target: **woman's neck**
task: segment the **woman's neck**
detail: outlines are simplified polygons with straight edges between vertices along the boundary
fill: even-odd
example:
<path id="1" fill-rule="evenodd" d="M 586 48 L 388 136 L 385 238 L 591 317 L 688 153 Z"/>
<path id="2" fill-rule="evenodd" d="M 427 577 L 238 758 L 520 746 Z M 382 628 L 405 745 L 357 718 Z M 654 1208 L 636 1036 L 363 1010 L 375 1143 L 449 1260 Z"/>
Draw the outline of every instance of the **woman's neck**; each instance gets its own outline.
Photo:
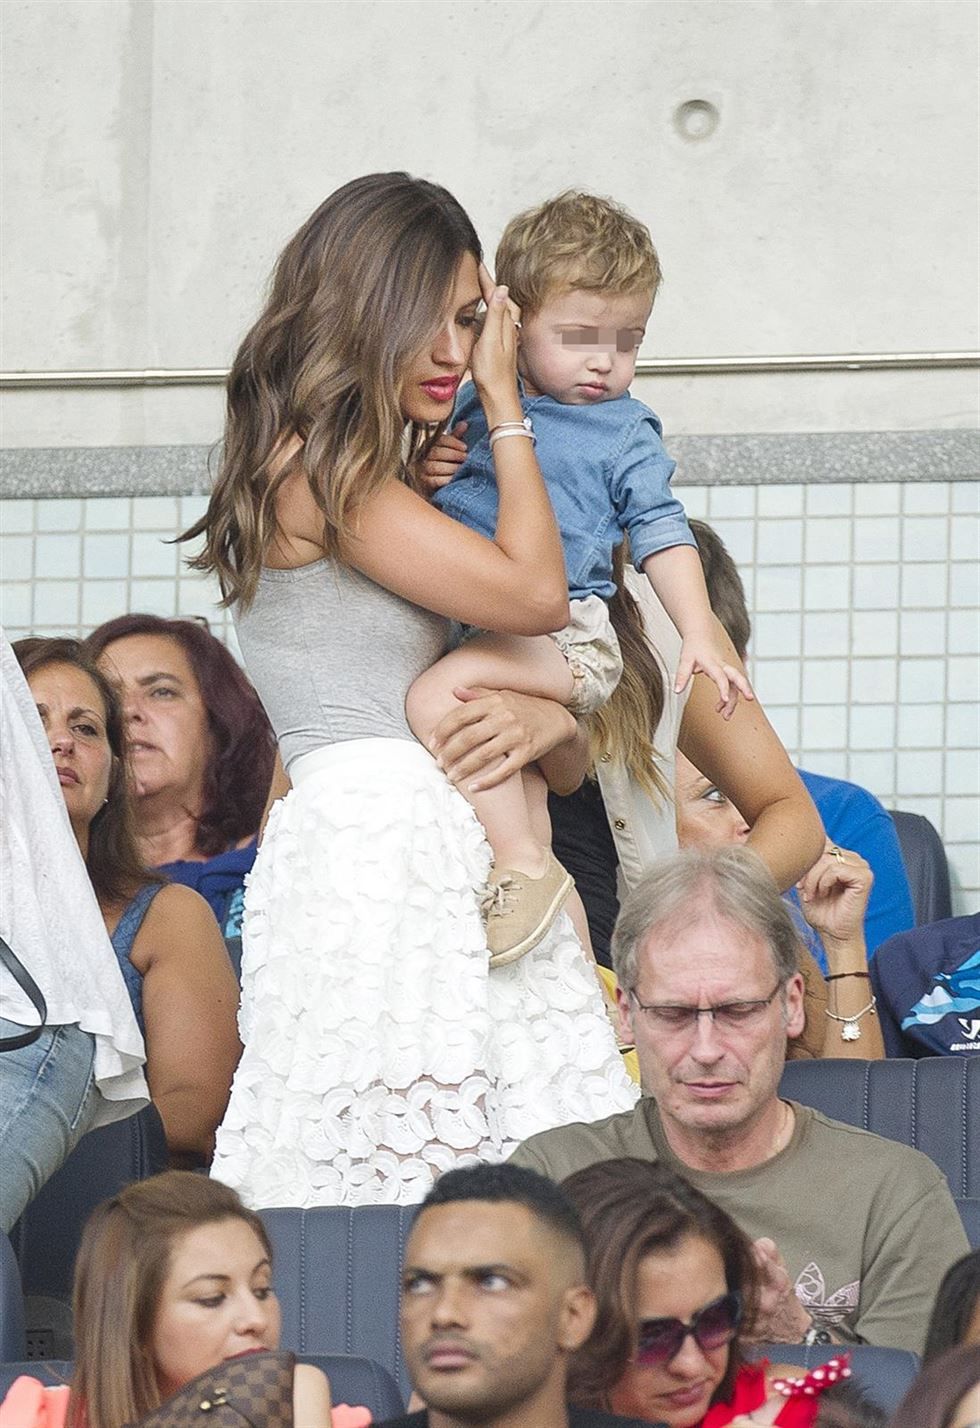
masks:
<path id="1" fill-rule="evenodd" d="M 138 806 L 138 828 L 137 841 L 143 861 L 151 868 L 178 861 L 206 861 L 206 856 L 197 847 L 198 818 L 181 805 L 175 806 L 171 800 L 161 804 L 151 796 L 140 800 Z"/>

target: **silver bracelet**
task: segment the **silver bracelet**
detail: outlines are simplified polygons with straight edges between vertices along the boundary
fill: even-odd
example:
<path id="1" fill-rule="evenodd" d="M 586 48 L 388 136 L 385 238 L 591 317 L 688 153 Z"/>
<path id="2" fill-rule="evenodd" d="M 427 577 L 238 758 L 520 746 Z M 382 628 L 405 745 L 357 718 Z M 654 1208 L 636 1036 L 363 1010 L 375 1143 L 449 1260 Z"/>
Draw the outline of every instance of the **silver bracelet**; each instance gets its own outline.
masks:
<path id="1" fill-rule="evenodd" d="M 862 1017 L 869 1013 L 876 1015 L 876 998 L 873 994 L 867 1005 L 857 1012 L 848 1016 L 842 1016 L 826 1010 L 825 1015 L 830 1019 L 842 1024 L 841 1033 L 841 1040 L 849 1042 L 859 1040 L 862 1032 L 859 1023 Z"/>
<path id="2" fill-rule="evenodd" d="M 532 445 L 536 445 L 536 437 L 534 433 L 530 417 L 525 417 L 521 422 L 503 422 L 492 428 L 490 432 L 489 443 L 491 450 L 497 440 L 510 436 L 519 436 L 528 438 L 532 441 Z"/>

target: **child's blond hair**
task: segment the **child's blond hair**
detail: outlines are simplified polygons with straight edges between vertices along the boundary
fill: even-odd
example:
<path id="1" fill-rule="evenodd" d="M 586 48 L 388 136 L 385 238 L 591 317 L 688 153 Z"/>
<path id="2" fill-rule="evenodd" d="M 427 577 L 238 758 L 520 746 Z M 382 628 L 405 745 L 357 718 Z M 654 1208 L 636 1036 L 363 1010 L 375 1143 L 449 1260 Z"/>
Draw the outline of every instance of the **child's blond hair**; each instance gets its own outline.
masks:
<path id="1" fill-rule="evenodd" d="M 555 292 L 574 288 L 619 294 L 647 291 L 655 298 L 662 276 L 659 260 L 648 229 L 618 203 L 582 191 L 568 190 L 509 221 L 496 252 L 496 280 L 509 286 L 511 296 L 527 316 L 536 312 Z"/>

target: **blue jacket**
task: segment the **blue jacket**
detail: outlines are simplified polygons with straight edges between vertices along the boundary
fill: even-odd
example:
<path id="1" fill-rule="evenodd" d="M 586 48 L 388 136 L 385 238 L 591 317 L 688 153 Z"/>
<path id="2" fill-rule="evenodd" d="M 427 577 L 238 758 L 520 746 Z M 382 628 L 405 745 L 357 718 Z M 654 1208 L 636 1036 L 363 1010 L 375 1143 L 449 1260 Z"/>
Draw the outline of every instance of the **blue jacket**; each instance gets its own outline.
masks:
<path id="1" fill-rule="evenodd" d="M 532 421 L 537 442 L 536 452 L 562 536 L 570 597 L 580 599 L 592 594 L 608 600 L 613 596 L 612 554 L 625 532 L 629 535 L 632 557 L 639 571 L 646 556 L 677 545 L 696 546 L 682 505 L 670 493 L 670 479 L 676 466 L 663 447 L 661 422 L 649 408 L 627 395 L 589 406 L 564 405 L 549 397 L 522 398 L 523 411 Z M 434 504 L 445 513 L 491 539 L 497 526 L 498 496 L 486 420 L 473 384 L 467 384 L 461 391 L 453 421 L 466 420 L 468 456 L 455 477 L 433 497 Z"/>
<path id="2" fill-rule="evenodd" d="M 896 936 L 881 946 L 870 965 L 873 987 L 878 1003 L 877 1009 L 887 1056 L 914 1057 L 941 1055 L 976 1056 L 980 1051 L 980 914 L 943 920 Z"/>

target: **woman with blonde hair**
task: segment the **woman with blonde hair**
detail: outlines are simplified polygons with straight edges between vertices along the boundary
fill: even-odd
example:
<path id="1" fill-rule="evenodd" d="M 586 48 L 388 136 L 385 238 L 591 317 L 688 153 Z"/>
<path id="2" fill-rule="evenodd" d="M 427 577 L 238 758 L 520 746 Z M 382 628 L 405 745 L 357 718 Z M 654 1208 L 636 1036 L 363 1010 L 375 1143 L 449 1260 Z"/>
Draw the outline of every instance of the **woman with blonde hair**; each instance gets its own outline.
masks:
<path id="1" fill-rule="evenodd" d="M 440 1172 L 472 1157 L 499 1157 L 536 1129 L 610 1113 L 633 1102 L 594 979 L 566 918 L 560 917 L 532 956 L 491 973 L 479 902 L 489 871 L 489 851 L 475 815 L 409 730 L 403 703 L 413 680 L 445 651 L 451 620 L 514 634 L 548 633 L 567 620 L 567 588 L 559 536 L 519 401 L 516 376 L 516 311 L 482 268 L 478 237 L 460 205 L 439 186 L 397 173 L 360 177 L 330 196 L 291 239 L 278 260 L 266 309 L 246 337 L 230 372 L 223 464 L 207 515 L 188 535 L 206 536 L 196 566 L 218 573 L 250 677 L 269 713 L 293 790 L 273 809 L 246 896 L 240 1024 L 245 1050 L 218 1139 L 214 1172 L 256 1205 L 417 1201 Z M 501 508 L 493 540 L 478 535 L 431 507 L 422 492 L 418 463 L 451 415 L 455 391 L 469 368 L 492 429 Z M 552 746 L 569 743 L 568 717 Z"/>

